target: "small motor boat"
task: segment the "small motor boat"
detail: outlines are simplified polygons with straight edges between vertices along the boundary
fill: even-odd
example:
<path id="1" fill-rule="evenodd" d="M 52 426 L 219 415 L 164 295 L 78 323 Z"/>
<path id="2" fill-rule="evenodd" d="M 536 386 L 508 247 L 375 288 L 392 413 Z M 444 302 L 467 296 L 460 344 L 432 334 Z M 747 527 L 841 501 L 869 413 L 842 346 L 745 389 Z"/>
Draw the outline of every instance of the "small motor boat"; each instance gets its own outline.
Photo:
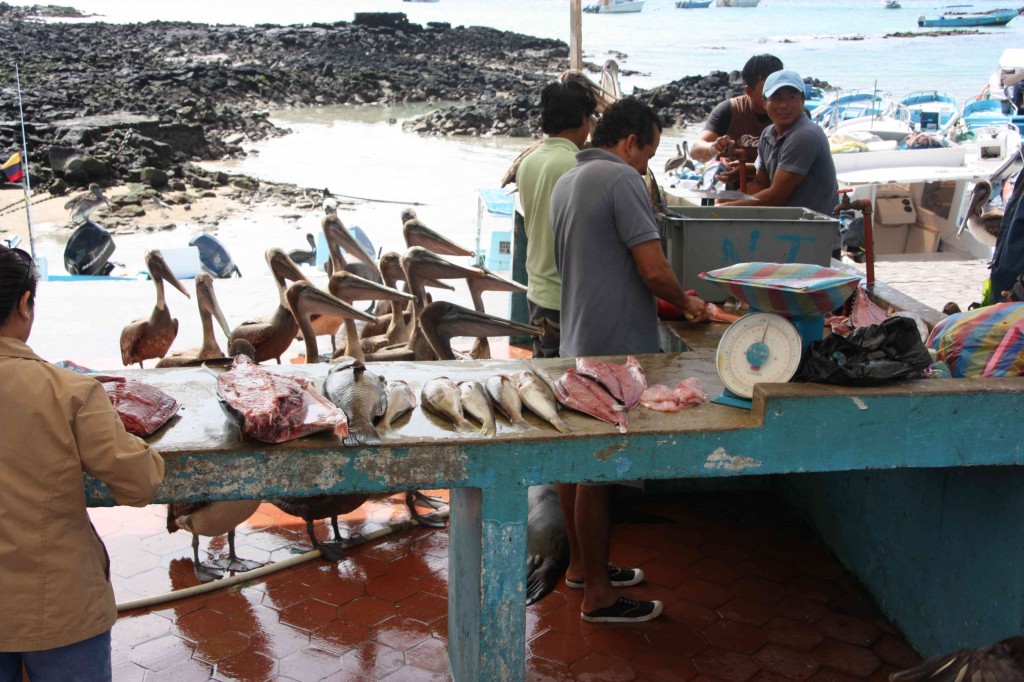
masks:
<path id="1" fill-rule="evenodd" d="M 203 269 L 207 271 L 210 275 L 219 278 L 229 278 L 234 275 L 241 277 L 239 269 L 233 262 L 228 252 L 218 239 L 208 233 L 199 233 L 189 241 L 189 245 L 197 247 Z"/>
<path id="2" fill-rule="evenodd" d="M 105 228 L 91 221 L 87 220 L 73 232 L 66 245 L 64 253 L 64 263 L 66 271 L 72 275 L 107 276 L 114 268 L 114 264 L 108 261 L 116 247 L 110 234 Z"/>

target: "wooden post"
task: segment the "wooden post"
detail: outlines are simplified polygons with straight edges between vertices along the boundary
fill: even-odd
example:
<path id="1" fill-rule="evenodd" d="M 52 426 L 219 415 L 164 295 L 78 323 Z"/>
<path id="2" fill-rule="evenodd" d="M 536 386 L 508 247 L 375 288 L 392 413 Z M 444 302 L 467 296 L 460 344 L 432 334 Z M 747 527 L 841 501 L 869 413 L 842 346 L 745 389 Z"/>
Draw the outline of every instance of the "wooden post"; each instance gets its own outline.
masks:
<path id="1" fill-rule="evenodd" d="M 569 69 L 582 70 L 583 66 L 582 49 L 582 11 L 581 4 L 582 0 L 569 0 L 570 10 Z"/>

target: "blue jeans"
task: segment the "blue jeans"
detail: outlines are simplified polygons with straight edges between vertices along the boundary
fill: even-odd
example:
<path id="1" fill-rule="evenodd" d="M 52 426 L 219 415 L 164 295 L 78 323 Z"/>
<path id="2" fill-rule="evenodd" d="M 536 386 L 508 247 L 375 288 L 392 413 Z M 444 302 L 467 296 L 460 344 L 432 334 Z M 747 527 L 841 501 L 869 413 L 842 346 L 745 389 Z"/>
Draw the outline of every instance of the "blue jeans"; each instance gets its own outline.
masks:
<path id="1" fill-rule="evenodd" d="M 83 641 L 53 649 L 23 653 L 0 652 L 0 682 L 21 682 L 23 663 L 32 682 L 110 682 L 112 678 L 111 661 L 111 635 L 109 631 Z"/>

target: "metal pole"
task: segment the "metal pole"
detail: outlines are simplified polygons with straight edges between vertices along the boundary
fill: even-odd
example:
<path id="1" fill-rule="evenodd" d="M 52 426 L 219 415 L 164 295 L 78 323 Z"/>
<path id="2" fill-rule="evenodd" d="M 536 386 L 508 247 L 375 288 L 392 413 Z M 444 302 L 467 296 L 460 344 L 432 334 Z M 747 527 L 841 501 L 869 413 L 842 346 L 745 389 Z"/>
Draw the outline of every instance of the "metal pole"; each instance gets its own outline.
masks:
<path id="1" fill-rule="evenodd" d="M 577 70 L 582 70 L 583 66 L 582 47 L 582 9 L 581 4 L 582 0 L 569 0 L 570 8 L 570 13 L 569 68 Z"/>
<path id="2" fill-rule="evenodd" d="M 34 260 L 36 255 L 34 241 L 34 236 L 32 224 L 30 196 L 31 190 L 29 174 L 29 168 L 26 137 L 25 133 L 24 118 L 20 85 L 20 76 L 18 65 L 15 63 L 17 93 L 22 142 L 22 158 L 23 170 L 22 183 L 26 208 L 28 227 L 30 252 Z"/>

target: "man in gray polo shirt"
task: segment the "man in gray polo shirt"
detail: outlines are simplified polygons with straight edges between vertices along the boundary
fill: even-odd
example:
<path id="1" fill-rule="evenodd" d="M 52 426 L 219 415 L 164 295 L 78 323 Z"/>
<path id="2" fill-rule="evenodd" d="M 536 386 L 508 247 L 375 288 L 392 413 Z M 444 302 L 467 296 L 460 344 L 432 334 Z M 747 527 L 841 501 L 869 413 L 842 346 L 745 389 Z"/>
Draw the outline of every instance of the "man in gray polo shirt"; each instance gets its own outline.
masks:
<path id="1" fill-rule="evenodd" d="M 662 251 L 659 234 L 642 176 L 659 145 L 662 125 L 653 109 L 628 97 L 608 107 L 592 132 L 592 148 L 576 154 L 577 164 L 557 181 L 550 199 L 556 264 L 561 278 L 561 357 L 649 353 L 658 352 L 656 296 L 683 310 L 691 321 L 703 319 L 706 305 L 698 296 L 684 292 Z M 642 570 L 609 565 L 609 485 L 559 485 L 559 494 L 570 543 L 570 564 L 565 577 L 567 586 L 585 589 L 580 616 L 587 622 L 635 622 L 655 619 L 663 609 L 661 602 L 636 600 L 619 596 L 613 587 L 635 585 L 644 579 Z"/>
<path id="2" fill-rule="evenodd" d="M 759 143 L 755 178 L 748 186 L 748 191 L 755 199 L 727 203 L 735 205 L 793 206 L 805 208 L 831 216 L 838 202 L 836 173 L 827 136 L 824 131 L 804 114 L 804 82 L 797 72 L 783 69 L 769 75 L 764 84 L 764 94 L 766 110 L 773 123 L 762 132 Z M 838 230 L 833 236 L 833 258 L 841 257 L 841 239 Z"/>

